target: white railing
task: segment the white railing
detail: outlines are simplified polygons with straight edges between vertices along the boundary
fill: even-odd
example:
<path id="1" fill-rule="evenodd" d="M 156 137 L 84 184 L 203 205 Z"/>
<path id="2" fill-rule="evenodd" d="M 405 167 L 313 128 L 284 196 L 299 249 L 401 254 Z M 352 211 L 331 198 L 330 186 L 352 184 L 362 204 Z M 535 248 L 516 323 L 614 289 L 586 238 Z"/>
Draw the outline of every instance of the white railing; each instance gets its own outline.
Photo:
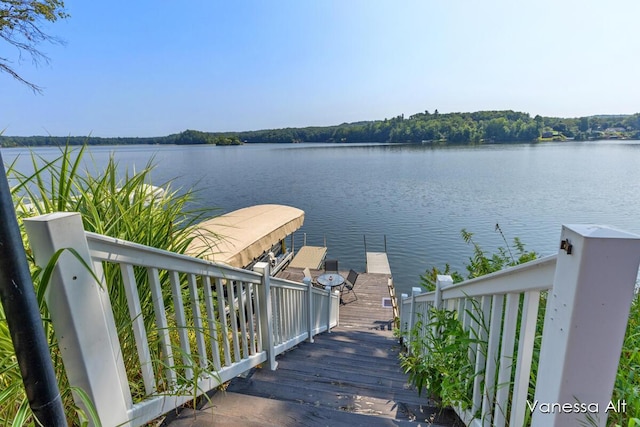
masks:
<path id="1" fill-rule="evenodd" d="M 250 271 L 225 266 L 84 231 L 79 214 L 57 213 L 24 220 L 37 264 L 45 267 L 56 253 L 61 253 L 45 296 L 70 385 L 84 391 L 92 402 L 103 426 L 140 426 L 262 363 L 268 363 L 270 369 L 277 369 L 276 356 L 305 340 L 313 341 L 313 335 L 338 325 L 339 295 L 307 285 L 271 277 L 268 263 L 259 263 Z M 143 383 L 143 390 L 131 390 L 130 384 Z M 84 406 L 79 396 L 74 396 L 80 407 Z M 114 314 L 116 304 L 121 310 Z"/>
<path id="2" fill-rule="evenodd" d="M 467 425 L 480 426 L 569 426 L 590 425 L 605 426 L 616 373 L 640 260 L 640 237 L 607 227 L 575 225 L 562 227 L 562 249 L 558 254 L 454 285 L 450 276 L 438 276 L 436 291 L 425 293 L 414 287 L 412 296 L 403 295 L 401 303 L 401 329 L 408 348 L 427 356 L 429 351 L 426 336 L 437 336 L 438 331 L 434 331 L 433 309 L 452 310 L 468 335 L 468 360 L 474 372 L 465 385 L 469 399 L 454 409 Z M 539 306 L 546 298 L 546 309 Z M 544 324 L 539 324 L 538 318 L 544 318 Z M 535 383 L 535 393 L 529 389 Z"/>

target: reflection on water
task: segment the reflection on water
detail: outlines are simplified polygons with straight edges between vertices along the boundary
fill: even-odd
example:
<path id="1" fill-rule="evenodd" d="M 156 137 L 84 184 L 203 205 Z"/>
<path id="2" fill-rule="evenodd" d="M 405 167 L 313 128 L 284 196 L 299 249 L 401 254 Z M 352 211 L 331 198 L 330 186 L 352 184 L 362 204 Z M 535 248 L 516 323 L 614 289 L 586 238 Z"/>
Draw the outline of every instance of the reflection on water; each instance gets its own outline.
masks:
<path id="1" fill-rule="evenodd" d="M 432 265 L 442 266 L 446 263 L 460 270 L 472 251 L 460 238 L 460 230 L 464 228 L 475 233 L 475 238 L 488 252 L 505 243 L 494 230 L 498 222 L 509 240 L 517 236 L 530 248 L 544 254 L 556 252 L 562 223 L 596 223 L 613 225 L 640 234 L 640 201 L 637 194 L 640 180 L 640 141 L 614 141 L 443 147 L 372 144 L 264 144 L 233 147 L 173 146 L 91 147 L 87 167 L 92 170 L 103 165 L 112 152 L 123 169 L 143 168 L 152 156 L 157 166 L 153 174 L 155 185 L 174 179 L 174 185 L 184 188 L 194 187 L 199 190 L 203 205 L 221 207 L 224 212 L 259 203 L 277 203 L 295 206 L 306 211 L 305 225 L 297 234 L 296 246 L 302 244 L 302 233 L 307 233 L 308 244 L 321 244 L 326 236 L 330 257 L 339 259 L 341 268 L 365 270 L 364 235 L 369 249 L 382 251 L 385 234 L 395 285 L 404 293 L 417 284 L 419 275 Z M 2 156 L 7 164 L 19 156 L 17 165 L 22 171 L 30 168 L 29 149 L 2 149 Z M 60 151 L 52 148 L 39 148 L 34 151 L 45 158 L 54 158 Z"/>

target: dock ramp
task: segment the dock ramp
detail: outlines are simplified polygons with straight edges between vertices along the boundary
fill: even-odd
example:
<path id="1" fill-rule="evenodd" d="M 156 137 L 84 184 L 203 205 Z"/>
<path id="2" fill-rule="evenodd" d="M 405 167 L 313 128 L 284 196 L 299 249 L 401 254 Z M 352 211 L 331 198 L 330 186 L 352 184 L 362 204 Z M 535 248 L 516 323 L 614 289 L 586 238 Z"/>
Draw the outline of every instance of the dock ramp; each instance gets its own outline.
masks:
<path id="1" fill-rule="evenodd" d="M 367 273 L 371 273 L 384 274 L 391 275 L 391 271 L 389 263 L 386 252 L 366 252 L 366 265 Z"/>

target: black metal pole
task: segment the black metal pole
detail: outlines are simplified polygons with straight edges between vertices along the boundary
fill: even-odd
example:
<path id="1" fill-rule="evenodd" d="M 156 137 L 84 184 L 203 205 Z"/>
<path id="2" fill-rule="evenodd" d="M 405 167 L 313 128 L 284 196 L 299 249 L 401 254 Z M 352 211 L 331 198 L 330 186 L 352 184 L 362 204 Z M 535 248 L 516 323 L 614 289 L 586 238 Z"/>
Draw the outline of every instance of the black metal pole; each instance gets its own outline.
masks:
<path id="1" fill-rule="evenodd" d="M 1 169 L 0 180 L 0 300 L 3 306 L 30 407 L 34 415 L 42 426 L 67 426 L 67 424 L 62 403 L 37 300 L 26 257 L 3 162 L 0 153 L 0 165 Z"/>

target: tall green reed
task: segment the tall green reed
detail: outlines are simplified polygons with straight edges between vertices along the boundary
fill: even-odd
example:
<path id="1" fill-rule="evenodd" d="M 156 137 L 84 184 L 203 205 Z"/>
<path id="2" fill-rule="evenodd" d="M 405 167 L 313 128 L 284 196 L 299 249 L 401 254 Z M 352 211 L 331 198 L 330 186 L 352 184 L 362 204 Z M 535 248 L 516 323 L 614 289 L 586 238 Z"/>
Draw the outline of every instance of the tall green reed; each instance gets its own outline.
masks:
<path id="1" fill-rule="evenodd" d="M 34 154 L 31 155 L 32 171 L 28 173 L 16 169 L 14 164 L 9 165 L 7 172 L 12 188 L 19 224 L 26 217 L 59 211 L 80 212 L 85 230 L 183 254 L 191 240 L 190 231 L 211 211 L 191 208 L 197 197 L 192 189 L 173 189 L 171 182 L 159 183 L 164 191 L 157 191 L 150 185 L 154 165 L 152 159 L 142 169 L 132 173 L 121 168 L 112 155 L 102 170 L 89 170 L 85 167 L 86 147 L 72 149 L 68 146 L 61 149 L 60 155 L 53 160 L 48 161 Z M 31 425 L 35 422 L 29 409 L 5 319 L 4 310 L 0 306 L 0 425 Z M 125 295 L 118 270 L 114 265 L 105 268 L 105 275 L 129 379 L 135 399 L 145 394 L 139 374 L 139 364 Z M 41 280 L 41 271 L 36 267 L 24 231 L 23 238 L 41 310 L 44 327 L 49 339 L 51 352 L 70 424 L 83 425 L 91 414 L 83 414 L 74 404 L 61 360 L 44 298 L 45 282 Z M 140 292 L 143 315 L 149 333 L 150 347 L 156 349 L 154 356 L 159 361 L 157 334 L 153 321 L 153 310 L 150 292 Z M 140 287 L 145 287 L 146 273 L 137 270 L 136 278 Z M 168 302 L 172 296 L 168 294 L 163 296 Z M 82 390 L 73 390 L 83 397 Z"/>

